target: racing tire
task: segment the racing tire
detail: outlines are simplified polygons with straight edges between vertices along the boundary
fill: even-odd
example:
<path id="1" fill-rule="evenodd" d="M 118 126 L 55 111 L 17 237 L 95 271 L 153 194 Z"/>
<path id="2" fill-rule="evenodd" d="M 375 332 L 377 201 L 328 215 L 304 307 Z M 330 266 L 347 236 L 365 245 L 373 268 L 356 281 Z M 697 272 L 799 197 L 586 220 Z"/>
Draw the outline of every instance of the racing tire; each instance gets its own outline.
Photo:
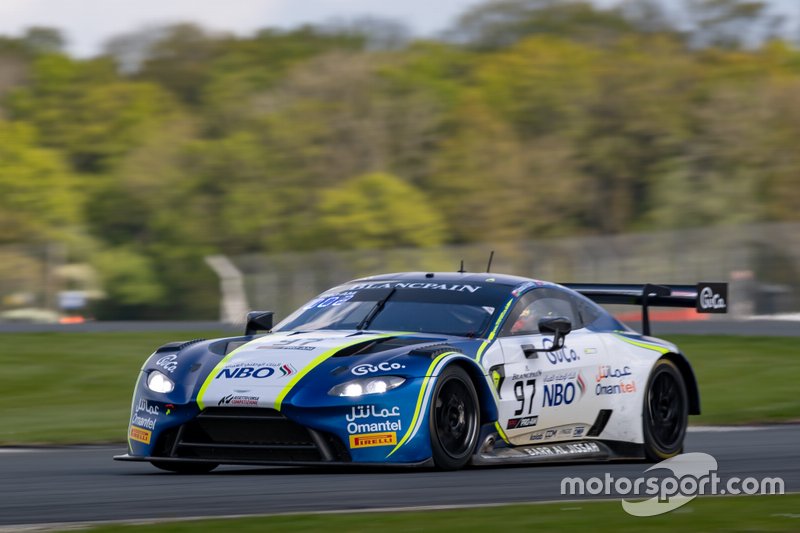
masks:
<path id="1" fill-rule="evenodd" d="M 648 380 L 644 395 L 643 414 L 644 446 L 645 456 L 648 461 L 655 462 L 670 458 L 681 453 L 688 423 L 688 395 L 686 385 L 680 372 L 673 362 L 666 359 L 659 359 L 655 364 Z"/>
<path id="2" fill-rule="evenodd" d="M 456 366 L 449 366 L 440 375 L 433 393 L 429 415 L 432 456 L 435 466 L 441 470 L 457 470 L 466 465 L 476 449 L 480 424 L 480 411 L 478 398 L 474 385 L 466 371 Z"/>
<path id="3" fill-rule="evenodd" d="M 165 461 L 151 461 L 152 465 L 159 469 L 181 474 L 205 474 L 210 472 L 220 465 L 213 463 L 189 463 Z"/>

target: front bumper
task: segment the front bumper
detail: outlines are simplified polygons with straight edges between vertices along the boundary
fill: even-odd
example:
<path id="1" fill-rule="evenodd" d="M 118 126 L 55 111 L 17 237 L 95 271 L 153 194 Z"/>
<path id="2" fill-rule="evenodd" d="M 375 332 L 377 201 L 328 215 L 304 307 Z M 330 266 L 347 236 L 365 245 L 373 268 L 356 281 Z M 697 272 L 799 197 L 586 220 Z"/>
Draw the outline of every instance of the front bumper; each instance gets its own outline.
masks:
<path id="1" fill-rule="evenodd" d="M 432 459 L 414 463 L 388 463 L 343 462 L 329 461 L 319 462 L 299 462 L 295 461 L 289 462 L 250 459 L 246 460 L 226 460 L 221 463 L 215 460 L 192 458 L 169 458 L 149 456 L 134 456 L 127 454 L 113 456 L 113 460 L 127 462 L 151 462 L 185 464 L 220 464 L 248 466 L 319 467 L 317 466 L 336 467 L 381 468 L 385 467 L 396 468 L 424 468 L 433 467 L 434 463 Z"/>

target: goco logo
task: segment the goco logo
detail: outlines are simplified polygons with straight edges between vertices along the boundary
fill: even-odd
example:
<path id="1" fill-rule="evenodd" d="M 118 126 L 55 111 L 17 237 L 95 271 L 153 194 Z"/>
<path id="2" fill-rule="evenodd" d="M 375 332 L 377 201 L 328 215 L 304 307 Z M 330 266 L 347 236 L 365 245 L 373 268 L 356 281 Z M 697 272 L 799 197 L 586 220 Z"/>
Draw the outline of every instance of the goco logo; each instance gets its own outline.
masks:
<path id="1" fill-rule="evenodd" d="M 725 299 L 721 295 L 717 294 L 709 287 L 705 287 L 701 290 L 700 297 L 700 307 L 703 309 L 726 309 L 726 304 Z"/>
<path id="2" fill-rule="evenodd" d="M 559 350 L 554 352 L 547 352 L 547 359 L 551 364 L 555 364 L 565 362 L 565 363 L 572 362 L 576 362 L 580 360 L 580 358 L 574 349 L 570 349 L 568 352 L 563 348 Z"/>
<path id="3" fill-rule="evenodd" d="M 172 373 L 177 367 L 177 355 L 173 354 L 169 354 L 162 357 L 157 360 L 155 364 L 159 367 L 164 368 L 167 372 Z"/>
<path id="4" fill-rule="evenodd" d="M 362 364 L 354 366 L 351 370 L 351 373 L 358 376 L 366 375 L 371 373 L 384 372 L 395 370 L 404 369 L 406 366 L 398 363 L 383 362 L 376 365 L 368 364 Z"/>

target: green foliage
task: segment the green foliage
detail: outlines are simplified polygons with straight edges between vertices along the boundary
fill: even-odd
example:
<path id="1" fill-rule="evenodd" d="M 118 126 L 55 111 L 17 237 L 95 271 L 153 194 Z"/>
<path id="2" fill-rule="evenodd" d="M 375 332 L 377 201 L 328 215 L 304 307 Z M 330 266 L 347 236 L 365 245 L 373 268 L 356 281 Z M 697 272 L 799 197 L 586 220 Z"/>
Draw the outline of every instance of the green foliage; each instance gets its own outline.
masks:
<path id="1" fill-rule="evenodd" d="M 557 132 L 570 132 L 576 123 L 587 120 L 586 102 L 593 94 L 604 67 L 603 56 L 593 48 L 561 38 L 548 36 L 530 38 L 481 62 L 476 74 L 480 92 L 490 108 L 503 116 L 505 120 L 515 126 L 523 138 Z"/>
<path id="2" fill-rule="evenodd" d="M 319 207 L 320 217 L 319 223 L 325 238 L 322 242 L 336 247 L 348 249 L 391 247 L 419 247 L 440 244 L 444 236 L 444 224 L 436 205 L 428 200 L 423 193 L 396 177 L 386 173 L 371 173 L 348 180 L 342 186 L 324 191 Z"/>
<path id="3" fill-rule="evenodd" d="M 23 41 L 26 48 L 36 53 L 56 53 L 62 51 L 66 43 L 65 39 L 58 29 L 46 27 L 29 27 L 26 31 Z"/>
<path id="4" fill-rule="evenodd" d="M 23 123 L 11 123 L 0 120 L 0 242 L 20 242 L 64 238 L 63 229 L 80 221 L 81 198 L 78 193 L 76 180 L 59 152 L 36 145 L 35 128 Z"/>
<path id="5" fill-rule="evenodd" d="M 782 35 L 762 2 L 745 0 L 680 0 L 683 19 L 663 0 L 631 0 L 610 8 L 582 0 L 503 0 L 473 6 L 454 24 L 450 41 L 407 41 L 402 27 L 383 21 L 283 31 L 265 29 L 246 39 L 212 32 L 189 24 L 144 29 L 112 40 L 105 56 L 79 61 L 60 52 L 63 41 L 57 30 L 36 27 L 19 39 L 0 37 L 0 239 L 6 242 L 50 239 L 73 243 L 74 260 L 91 260 L 102 270 L 110 298 L 99 312 L 101 317 L 211 316 L 216 308 L 217 281 L 203 263 L 203 255 L 339 248 L 376 248 L 523 239 L 581 233 L 603 233 L 746 222 L 800 219 L 800 51 Z"/>
<path id="6" fill-rule="evenodd" d="M 9 108 L 12 118 L 29 122 L 36 126 L 43 144 L 64 151 L 77 171 L 93 173 L 108 171 L 118 158 L 144 140 L 172 108 L 173 103 L 163 89 L 151 84 L 119 80 L 112 62 L 102 59 L 79 62 L 57 54 L 45 54 L 36 58 L 32 64 L 31 83 L 12 92 L 9 98 Z"/>
<path id="7" fill-rule="evenodd" d="M 125 248 L 114 248 L 98 253 L 94 262 L 100 274 L 105 289 L 109 294 L 111 300 L 121 306 L 139 306 L 158 301 L 164 296 L 164 292 L 157 282 L 152 261 L 145 257 Z"/>
<path id="8" fill-rule="evenodd" d="M 623 14 L 613 10 L 602 10 L 586 0 L 498 0 L 491 2 L 481 3 L 473 7 L 461 16 L 453 33 L 457 36 L 482 49 L 494 49 L 506 47 L 533 35 L 557 35 L 577 41 L 595 44 L 602 44 L 614 40 L 622 35 L 633 31 L 633 24 Z"/>

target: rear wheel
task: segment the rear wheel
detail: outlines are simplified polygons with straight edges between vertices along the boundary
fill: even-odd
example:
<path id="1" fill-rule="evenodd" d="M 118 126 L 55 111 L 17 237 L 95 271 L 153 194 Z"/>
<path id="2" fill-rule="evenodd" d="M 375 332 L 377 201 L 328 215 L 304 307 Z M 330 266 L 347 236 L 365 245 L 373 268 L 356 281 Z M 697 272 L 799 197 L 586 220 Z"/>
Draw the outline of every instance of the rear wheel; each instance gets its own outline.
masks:
<path id="1" fill-rule="evenodd" d="M 162 461 L 151 461 L 152 465 L 159 469 L 182 474 L 204 474 L 210 472 L 216 468 L 219 465 L 215 463 L 197 463 Z"/>
<path id="2" fill-rule="evenodd" d="M 666 359 L 660 359 L 656 363 L 650 375 L 645 393 L 643 409 L 644 441 L 646 458 L 651 461 L 658 461 L 672 457 L 682 452 L 684 439 L 688 422 L 688 396 L 685 384 L 681 374 L 677 367 L 670 361 Z"/>
<path id="3" fill-rule="evenodd" d="M 429 419 L 433 460 L 437 467 L 444 470 L 453 470 L 461 468 L 467 464 L 476 447 L 480 422 L 478 398 L 474 385 L 466 371 L 456 366 L 450 366 L 444 370 L 438 378 L 430 408 Z"/>

